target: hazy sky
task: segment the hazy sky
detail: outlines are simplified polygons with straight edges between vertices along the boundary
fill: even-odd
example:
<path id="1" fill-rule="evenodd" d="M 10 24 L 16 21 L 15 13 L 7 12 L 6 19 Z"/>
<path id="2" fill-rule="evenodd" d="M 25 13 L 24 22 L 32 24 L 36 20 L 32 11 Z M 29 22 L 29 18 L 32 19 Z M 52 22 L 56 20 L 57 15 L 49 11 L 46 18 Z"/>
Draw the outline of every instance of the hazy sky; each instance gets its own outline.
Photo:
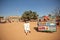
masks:
<path id="1" fill-rule="evenodd" d="M 41 16 L 46 15 L 49 13 L 52 13 L 53 10 L 59 6 L 58 2 L 60 1 L 54 0 L 0 0 L 0 16 L 13 16 L 17 15 L 21 16 L 22 15 L 24 11 L 30 10 L 35 11 Z"/>

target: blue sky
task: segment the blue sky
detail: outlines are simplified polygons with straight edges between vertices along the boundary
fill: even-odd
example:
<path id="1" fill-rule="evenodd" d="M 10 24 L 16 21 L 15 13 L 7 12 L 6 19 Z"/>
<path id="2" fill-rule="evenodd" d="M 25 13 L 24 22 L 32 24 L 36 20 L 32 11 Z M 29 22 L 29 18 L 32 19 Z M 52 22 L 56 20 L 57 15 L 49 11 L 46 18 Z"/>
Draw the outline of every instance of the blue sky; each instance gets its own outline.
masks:
<path id="1" fill-rule="evenodd" d="M 26 11 L 31 10 L 37 12 L 38 15 L 39 13 L 39 16 L 48 15 L 46 14 L 52 13 L 53 10 L 59 6 L 59 5 L 57 0 L 0 0 L 0 16 L 17 16 L 15 15 L 21 16 L 25 10 Z"/>

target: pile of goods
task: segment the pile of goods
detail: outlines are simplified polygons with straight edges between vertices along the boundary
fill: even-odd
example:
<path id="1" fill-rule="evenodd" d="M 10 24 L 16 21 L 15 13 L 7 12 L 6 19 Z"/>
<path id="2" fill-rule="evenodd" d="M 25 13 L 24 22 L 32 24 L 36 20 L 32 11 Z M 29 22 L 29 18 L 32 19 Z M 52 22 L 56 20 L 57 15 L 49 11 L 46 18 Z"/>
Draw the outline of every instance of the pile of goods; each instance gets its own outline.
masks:
<path id="1" fill-rule="evenodd" d="M 56 30 L 56 26 L 55 17 L 49 17 L 49 20 L 45 21 L 43 21 L 43 20 L 38 22 L 38 31 L 48 31 L 55 32 Z M 43 17 L 43 19 L 44 19 L 44 18 Z"/>

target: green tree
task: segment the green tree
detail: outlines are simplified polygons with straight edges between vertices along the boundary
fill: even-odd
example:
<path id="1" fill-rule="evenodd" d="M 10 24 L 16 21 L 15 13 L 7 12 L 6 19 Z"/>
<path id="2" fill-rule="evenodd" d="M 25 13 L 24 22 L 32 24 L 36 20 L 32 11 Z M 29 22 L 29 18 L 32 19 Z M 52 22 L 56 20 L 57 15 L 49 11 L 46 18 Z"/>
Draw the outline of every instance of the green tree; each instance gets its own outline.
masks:
<path id="1" fill-rule="evenodd" d="M 29 11 L 25 11 L 22 16 L 22 19 L 25 20 L 29 20 L 34 19 L 34 20 L 38 18 L 38 17 L 37 13 L 30 10 Z"/>

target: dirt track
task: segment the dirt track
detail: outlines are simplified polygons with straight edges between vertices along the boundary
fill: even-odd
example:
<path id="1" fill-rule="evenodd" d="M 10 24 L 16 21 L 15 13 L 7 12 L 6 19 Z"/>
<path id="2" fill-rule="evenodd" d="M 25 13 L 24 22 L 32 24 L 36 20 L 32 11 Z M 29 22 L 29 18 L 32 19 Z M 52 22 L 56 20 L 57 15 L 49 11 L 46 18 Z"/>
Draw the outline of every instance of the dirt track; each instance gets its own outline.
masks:
<path id="1" fill-rule="evenodd" d="M 30 22 L 31 26 L 30 25 L 31 29 L 31 33 L 28 33 L 27 37 L 25 33 L 24 34 L 23 22 L 17 22 L 19 23 L 13 22 L 15 23 L 6 23 L 0 24 L 0 32 L 1 36 L 0 34 L 0 40 L 60 40 L 60 27 L 57 27 L 57 32 L 50 33 L 42 32 L 38 32 L 33 28 L 37 26 L 36 23 L 37 22 Z"/>

